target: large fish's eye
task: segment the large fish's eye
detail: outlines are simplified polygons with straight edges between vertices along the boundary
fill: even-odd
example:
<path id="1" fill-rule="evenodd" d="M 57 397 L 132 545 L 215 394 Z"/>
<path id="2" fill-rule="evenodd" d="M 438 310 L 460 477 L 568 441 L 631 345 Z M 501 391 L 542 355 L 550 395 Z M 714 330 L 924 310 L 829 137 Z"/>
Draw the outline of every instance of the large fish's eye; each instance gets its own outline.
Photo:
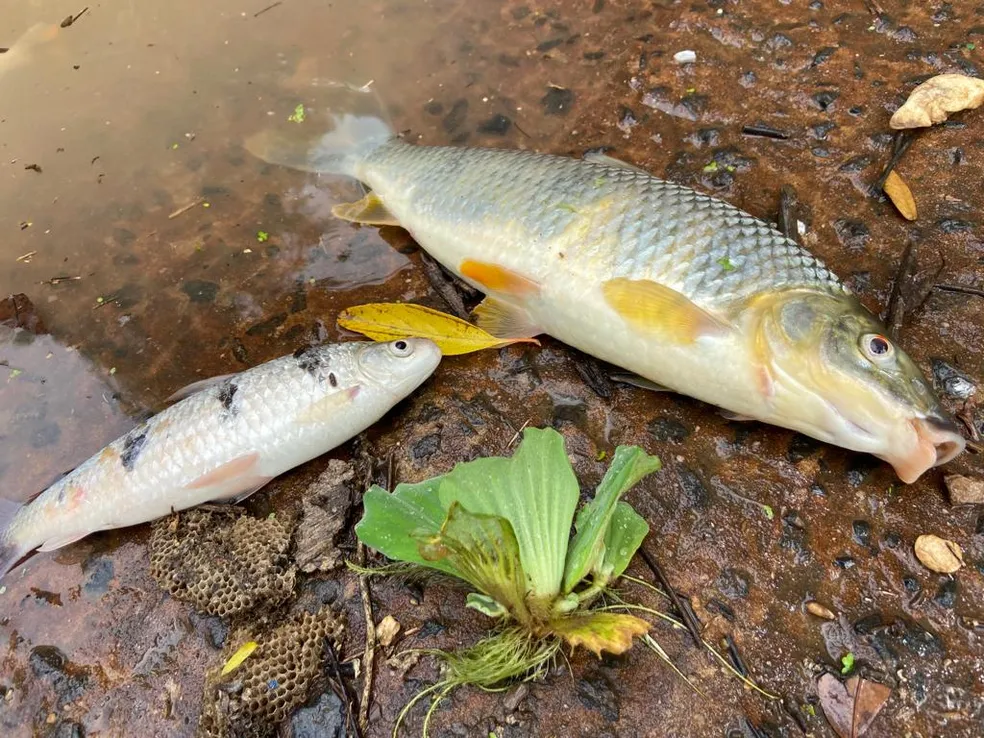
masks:
<path id="1" fill-rule="evenodd" d="M 861 337 L 860 347 L 864 355 L 870 360 L 876 363 L 882 364 L 891 359 L 894 355 L 894 347 L 890 341 L 884 336 L 877 334 L 866 334 Z"/>
<path id="2" fill-rule="evenodd" d="M 405 358 L 411 356 L 413 353 L 413 345 L 408 341 L 402 339 L 394 341 L 389 344 L 390 351 L 396 356 L 400 358 Z"/>

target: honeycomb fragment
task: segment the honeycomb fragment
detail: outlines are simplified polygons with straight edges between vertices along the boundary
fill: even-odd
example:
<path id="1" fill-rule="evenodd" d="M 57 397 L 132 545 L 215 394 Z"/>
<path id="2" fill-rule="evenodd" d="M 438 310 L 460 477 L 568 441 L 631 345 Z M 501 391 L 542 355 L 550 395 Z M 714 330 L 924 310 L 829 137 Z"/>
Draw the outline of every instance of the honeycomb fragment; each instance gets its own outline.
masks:
<path id="1" fill-rule="evenodd" d="M 278 726 L 311 697 L 313 689 L 325 672 L 323 665 L 326 639 L 330 640 L 333 648 L 337 647 L 344 630 L 342 616 L 326 607 L 315 613 L 305 612 L 266 634 L 251 638 L 259 643 L 257 648 L 242 664 L 229 674 L 221 676 L 222 665 L 237 645 L 232 642 L 218 665 L 207 676 L 204 691 L 202 714 L 198 731 L 199 738 L 261 738 L 276 735 Z M 244 635 L 237 642 L 250 639 Z"/>
<path id="2" fill-rule="evenodd" d="M 216 512 L 200 509 L 189 510 L 158 521 L 153 525 L 150 572 L 160 586 L 178 599 L 190 602 L 198 610 L 222 617 L 240 615 L 261 606 L 274 606 L 292 594 L 295 581 L 295 569 L 289 558 L 291 531 L 279 520 L 274 518 L 258 519 L 242 514 L 239 508 L 227 508 Z"/>

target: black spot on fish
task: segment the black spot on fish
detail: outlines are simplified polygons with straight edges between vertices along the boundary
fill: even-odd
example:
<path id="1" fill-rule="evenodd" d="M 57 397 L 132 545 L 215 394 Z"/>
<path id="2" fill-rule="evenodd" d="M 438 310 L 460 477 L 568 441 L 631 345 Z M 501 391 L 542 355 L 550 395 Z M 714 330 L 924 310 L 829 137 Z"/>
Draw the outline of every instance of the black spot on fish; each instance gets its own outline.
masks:
<path id="1" fill-rule="evenodd" d="M 132 471 L 146 441 L 147 435 L 146 427 L 141 426 L 127 434 L 124 440 L 123 449 L 121 455 L 121 461 L 123 466 L 126 471 Z"/>
<path id="2" fill-rule="evenodd" d="M 328 374 L 329 382 L 332 387 L 337 387 L 338 382 L 336 377 L 333 372 Z"/>
<path id="3" fill-rule="evenodd" d="M 218 397 L 224 409 L 235 415 L 236 410 L 233 407 L 234 399 L 239 386 L 231 379 L 223 383 L 219 389 Z"/>
<path id="4" fill-rule="evenodd" d="M 321 370 L 324 366 L 324 362 L 322 357 L 315 347 L 309 347 L 296 351 L 293 355 L 297 360 L 298 366 L 314 376 L 319 376 Z"/>

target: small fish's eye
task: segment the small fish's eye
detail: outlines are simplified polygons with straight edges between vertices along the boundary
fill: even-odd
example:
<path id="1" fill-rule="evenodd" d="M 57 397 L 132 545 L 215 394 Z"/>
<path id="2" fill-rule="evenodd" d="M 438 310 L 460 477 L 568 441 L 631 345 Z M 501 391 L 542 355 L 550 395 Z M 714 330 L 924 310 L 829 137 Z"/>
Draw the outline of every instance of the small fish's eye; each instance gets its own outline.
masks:
<path id="1" fill-rule="evenodd" d="M 876 334 L 865 334 L 861 340 L 861 345 L 863 353 L 871 360 L 877 362 L 883 362 L 893 356 L 894 350 L 892 343 L 886 337 Z"/>
<path id="2" fill-rule="evenodd" d="M 406 340 L 398 340 L 390 343 L 390 348 L 395 355 L 402 358 L 409 357 L 413 352 L 413 347 Z"/>

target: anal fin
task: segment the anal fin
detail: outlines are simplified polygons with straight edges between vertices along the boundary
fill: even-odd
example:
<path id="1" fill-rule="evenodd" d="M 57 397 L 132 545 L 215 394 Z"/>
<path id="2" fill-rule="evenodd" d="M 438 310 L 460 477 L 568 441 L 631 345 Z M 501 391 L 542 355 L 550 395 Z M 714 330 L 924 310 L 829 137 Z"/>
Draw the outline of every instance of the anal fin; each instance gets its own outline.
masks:
<path id="1" fill-rule="evenodd" d="M 76 542 L 89 535 L 92 531 L 80 532 L 76 532 L 63 534 L 54 536 L 46 540 L 37 550 L 40 552 L 46 552 L 58 549 Z"/>
<path id="2" fill-rule="evenodd" d="M 332 214 L 341 219 L 362 224 L 381 226 L 400 226 L 400 222 L 389 211 L 377 195 L 373 192 L 370 192 L 357 202 L 338 204 L 332 207 Z"/>
<path id="3" fill-rule="evenodd" d="M 511 305 L 491 297 L 486 297 L 474 310 L 478 325 L 489 333 L 499 338 L 527 338 L 535 336 L 542 332 L 525 309 Z"/>
<path id="4" fill-rule="evenodd" d="M 677 291 L 650 280 L 633 280 L 625 278 L 615 278 L 602 283 L 603 294 L 610 307 L 626 321 L 641 331 L 655 335 L 665 342 L 680 345 L 692 344 L 701 336 L 720 335 L 732 329 L 729 324 L 705 310 Z"/>

